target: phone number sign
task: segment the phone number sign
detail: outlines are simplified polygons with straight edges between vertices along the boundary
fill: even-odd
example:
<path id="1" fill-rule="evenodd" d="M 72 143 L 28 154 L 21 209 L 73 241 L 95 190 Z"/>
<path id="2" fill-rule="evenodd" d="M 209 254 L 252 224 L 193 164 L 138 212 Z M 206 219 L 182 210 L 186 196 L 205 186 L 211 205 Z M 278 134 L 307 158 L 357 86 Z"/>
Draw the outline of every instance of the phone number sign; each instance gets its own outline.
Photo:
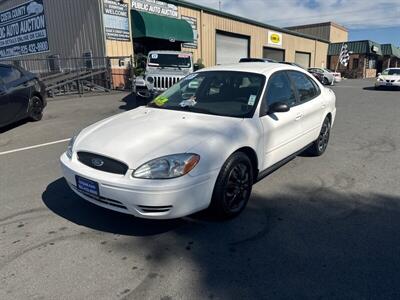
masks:
<path id="1" fill-rule="evenodd" d="M 43 0 L 33 0 L 7 10 L 0 12 L 0 58 L 8 58 L 31 54 L 41 53 L 49 51 L 48 37 L 44 9 Z"/>

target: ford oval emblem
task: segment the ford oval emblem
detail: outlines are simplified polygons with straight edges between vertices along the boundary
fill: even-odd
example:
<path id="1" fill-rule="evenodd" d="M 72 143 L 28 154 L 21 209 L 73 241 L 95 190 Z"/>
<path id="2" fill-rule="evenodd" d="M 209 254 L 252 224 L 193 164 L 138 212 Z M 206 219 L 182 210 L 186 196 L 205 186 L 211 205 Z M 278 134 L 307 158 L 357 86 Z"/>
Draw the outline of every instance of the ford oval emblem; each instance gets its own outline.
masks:
<path id="1" fill-rule="evenodd" d="M 92 165 L 96 167 L 100 167 L 104 165 L 104 161 L 98 158 L 95 158 L 91 159 L 91 161 Z"/>

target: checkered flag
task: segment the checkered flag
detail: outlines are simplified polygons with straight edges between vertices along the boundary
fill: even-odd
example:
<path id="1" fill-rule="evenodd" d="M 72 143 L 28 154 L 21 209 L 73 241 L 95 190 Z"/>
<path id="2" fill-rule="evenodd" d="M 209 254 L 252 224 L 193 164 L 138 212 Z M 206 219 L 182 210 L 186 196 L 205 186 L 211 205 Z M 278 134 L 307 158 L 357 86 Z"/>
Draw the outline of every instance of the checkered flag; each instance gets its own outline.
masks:
<path id="1" fill-rule="evenodd" d="M 343 44 L 341 50 L 339 58 L 340 63 L 344 66 L 347 67 L 350 58 L 350 54 L 353 53 L 349 51 L 348 48 L 347 44 Z"/>

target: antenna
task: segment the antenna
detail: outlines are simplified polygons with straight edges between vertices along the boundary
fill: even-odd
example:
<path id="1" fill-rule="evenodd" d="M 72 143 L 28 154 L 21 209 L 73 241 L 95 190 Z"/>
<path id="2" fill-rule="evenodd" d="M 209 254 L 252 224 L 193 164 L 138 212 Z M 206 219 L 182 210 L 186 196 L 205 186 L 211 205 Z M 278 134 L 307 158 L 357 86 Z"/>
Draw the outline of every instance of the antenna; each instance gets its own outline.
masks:
<path id="1" fill-rule="evenodd" d="M 222 5 L 222 1 L 220 0 L 219 1 L 219 10 L 221 10 Z"/>

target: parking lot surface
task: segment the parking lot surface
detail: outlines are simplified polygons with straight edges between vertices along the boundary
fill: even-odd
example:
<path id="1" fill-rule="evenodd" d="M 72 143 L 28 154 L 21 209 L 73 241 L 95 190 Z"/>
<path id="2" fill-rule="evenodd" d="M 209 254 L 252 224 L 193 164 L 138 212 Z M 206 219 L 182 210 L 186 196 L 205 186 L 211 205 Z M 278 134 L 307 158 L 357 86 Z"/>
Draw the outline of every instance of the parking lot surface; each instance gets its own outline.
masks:
<path id="1" fill-rule="evenodd" d="M 346 80 L 334 87 L 337 97 L 337 117 L 327 152 L 319 158 L 300 156 L 255 185 L 248 207 L 238 218 L 225 222 L 217 222 L 200 215 L 169 221 L 149 221 L 102 209 L 79 198 L 67 186 L 61 175 L 58 159 L 67 146 L 67 139 L 80 129 L 100 119 L 135 107 L 135 102 L 126 93 L 50 101 L 43 121 L 36 123 L 22 123 L 1 130 L 0 139 L 0 299 L 287 299 L 399 299 L 400 295 L 400 170 L 400 92 L 372 90 L 373 81 L 364 80 Z"/>

